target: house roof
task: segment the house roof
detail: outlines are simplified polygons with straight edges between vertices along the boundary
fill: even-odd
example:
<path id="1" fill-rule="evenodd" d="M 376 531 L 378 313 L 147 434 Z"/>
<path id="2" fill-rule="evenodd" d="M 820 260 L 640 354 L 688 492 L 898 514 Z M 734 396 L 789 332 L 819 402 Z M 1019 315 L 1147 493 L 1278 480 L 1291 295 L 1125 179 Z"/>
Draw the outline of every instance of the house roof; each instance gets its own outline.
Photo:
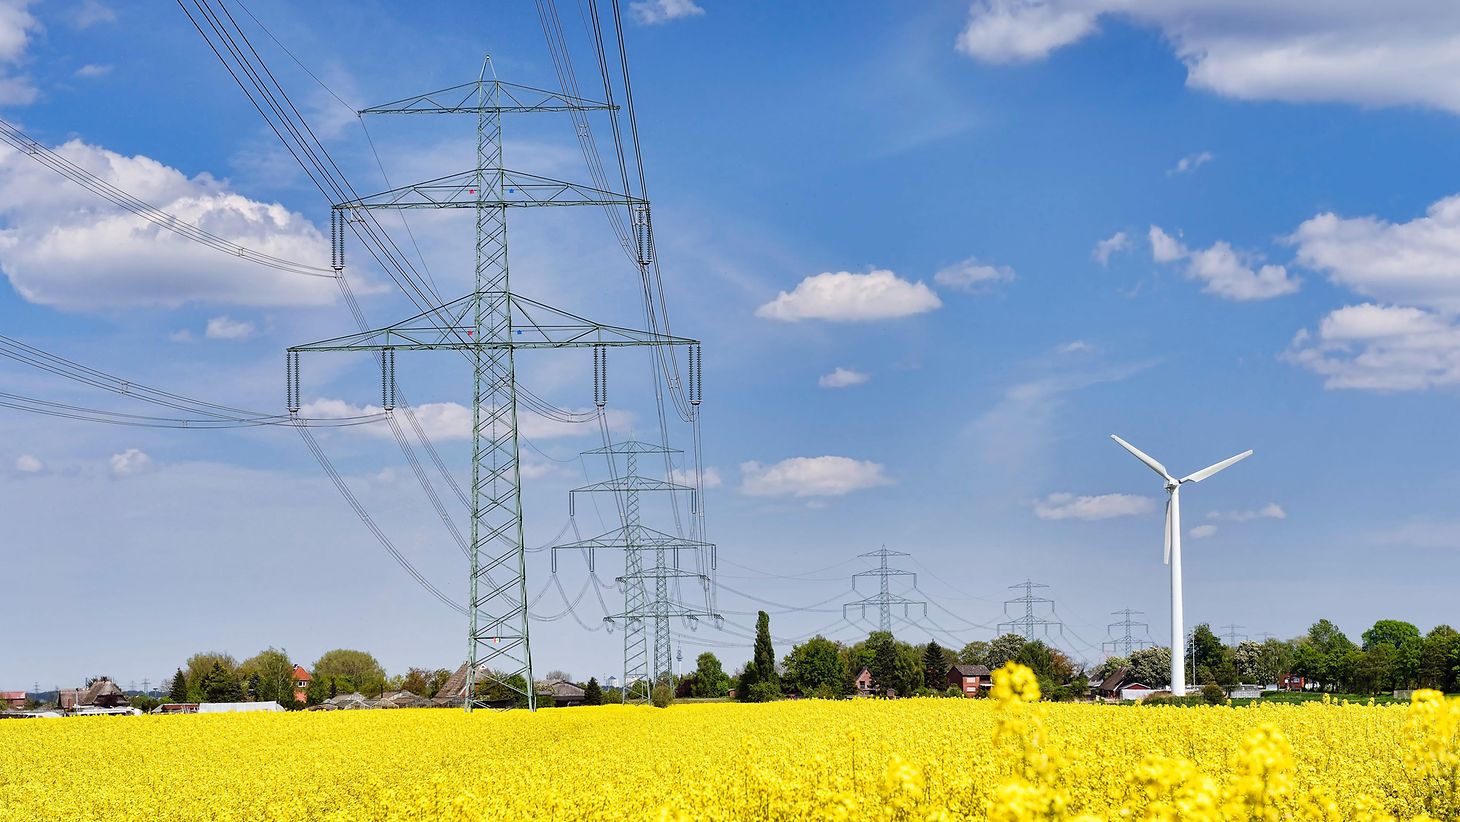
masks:
<path id="1" fill-rule="evenodd" d="M 966 677 L 986 677 L 991 675 L 990 669 L 986 666 L 979 664 L 960 664 L 951 666 L 950 672 L 956 672 L 960 675 Z"/>
<path id="2" fill-rule="evenodd" d="M 1110 673 L 1100 685 L 1100 690 L 1111 691 L 1116 690 L 1129 678 L 1130 670 L 1129 666 L 1123 666 Z"/>
<path id="3" fill-rule="evenodd" d="M 585 690 L 576 685 L 565 680 L 558 680 L 548 684 L 553 696 L 556 698 L 579 699 L 585 697 Z"/>
<path id="4" fill-rule="evenodd" d="M 301 666 L 295 663 L 293 673 L 293 679 L 296 681 L 312 681 L 312 677 L 310 673 Z"/>
<path id="5" fill-rule="evenodd" d="M 17 700 L 24 699 L 28 693 L 24 691 L 0 691 L 0 700 Z"/>
<path id="6" fill-rule="evenodd" d="M 870 669 L 866 666 L 862 666 L 855 678 L 860 679 L 864 673 L 870 676 Z"/>

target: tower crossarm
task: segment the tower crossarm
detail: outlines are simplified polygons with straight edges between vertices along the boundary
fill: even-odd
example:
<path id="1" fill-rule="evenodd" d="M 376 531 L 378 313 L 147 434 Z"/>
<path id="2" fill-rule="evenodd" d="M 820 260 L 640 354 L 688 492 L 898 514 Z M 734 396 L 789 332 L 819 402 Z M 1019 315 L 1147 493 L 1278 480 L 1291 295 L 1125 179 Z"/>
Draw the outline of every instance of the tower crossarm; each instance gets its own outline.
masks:
<path id="1" fill-rule="evenodd" d="M 625 194 L 607 191 L 585 185 L 498 167 L 481 167 L 393 189 L 334 205 L 339 210 L 481 208 L 507 208 L 545 206 L 579 206 L 644 205 L 647 201 Z"/>
<path id="2" fill-rule="evenodd" d="M 557 92 L 491 79 L 483 79 L 417 95 L 359 110 L 359 115 L 410 114 L 485 114 L 589 111 L 600 110 L 607 111 L 618 110 L 618 106 Z"/>
<path id="3" fill-rule="evenodd" d="M 697 340 L 596 322 L 515 294 L 508 294 L 514 319 L 510 334 L 499 340 L 476 336 L 472 314 L 476 295 L 468 295 L 389 326 L 290 347 L 289 352 L 409 350 L 456 350 L 549 349 L 654 346 L 693 346 L 699 344 Z"/>

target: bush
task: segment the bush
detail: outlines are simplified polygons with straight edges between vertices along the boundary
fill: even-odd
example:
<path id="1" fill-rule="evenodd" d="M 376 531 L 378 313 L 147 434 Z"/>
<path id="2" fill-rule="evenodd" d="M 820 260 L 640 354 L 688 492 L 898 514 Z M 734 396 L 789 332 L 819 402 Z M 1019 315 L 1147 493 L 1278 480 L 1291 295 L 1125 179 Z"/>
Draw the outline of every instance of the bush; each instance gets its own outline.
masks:
<path id="1" fill-rule="evenodd" d="M 745 701 L 752 702 L 768 702 L 782 699 L 782 694 L 778 686 L 772 682 L 756 682 L 751 685 L 747 693 Z"/>
<path id="2" fill-rule="evenodd" d="M 1225 704 L 1227 697 L 1225 690 L 1218 684 L 1214 682 L 1209 682 L 1201 688 L 1201 695 L 1204 701 L 1209 705 L 1214 705 Z"/>
<path id="3" fill-rule="evenodd" d="M 943 696 L 950 698 L 963 698 L 965 695 L 962 690 L 955 686 L 950 686 L 943 692 Z"/>
<path id="4" fill-rule="evenodd" d="M 842 698 L 842 696 L 837 689 L 828 684 L 821 684 L 812 690 L 807 696 L 813 699 L 834 700 Z"/>
<path id="5" fill-rule="evenodd" d="M 674 691 L 667 682 L 657 685 L 653 690 L 651 696 L 652 705 L 658 708 L 665 708 L 674 702 L 675 696 Z"/>

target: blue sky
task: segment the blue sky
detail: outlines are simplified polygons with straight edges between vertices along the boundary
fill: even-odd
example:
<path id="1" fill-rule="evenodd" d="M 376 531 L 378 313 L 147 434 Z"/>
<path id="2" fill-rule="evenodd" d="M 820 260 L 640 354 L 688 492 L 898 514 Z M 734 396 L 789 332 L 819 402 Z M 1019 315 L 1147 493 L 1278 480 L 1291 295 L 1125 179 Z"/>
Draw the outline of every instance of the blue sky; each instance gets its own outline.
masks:
<path id="1" fill-rule="evenodd" d="M 922 591 L 950 610 L 900 634 L 948 643 L 988 637 L 1014 582 L 1048 583 L 1075 654 L 1094 659 L 1115 609 L 1138 608 L 1164 643 L 1168 584 L 1160 558 L 1159 481 L 1107 439 L 1115 431 L 1183 474 L 1251 447 L 1255 457 L 1185 494 L 1187 619 L 1289 637 L 1325 616 L 1355 635 L 1380 617 L 1453 624 L 1446 584 L 1460 570 L 1456 456 L 1448 441 L 1460 364 L 1460 188 L 1460 95 L 1447 86 L 1460 12 L 1435 0 L 1386 5 L 1298 0 L 999 0 L 821 5 L 656 0 L 626 7 L 626 39 L 674 331 L 704 340 L 708 533 L 720 548 L 729 633 L 700 628 L 683 651 L 717 650 L 731 668 L 747 659 L 753 596 L 818 610 L 773 615 L 775 634 L 793 638 L 834 622 L 859 554 L 882 546 L 911 553 Z M 370 537 L 289 430 L 215 432 L 113 428 L 7 411 L 0 413 L 0 509 L 5 516 L 0 687 L 65 684 L 91 674 L 156 681 L 194 651 L 219 648 L 241 658 L 275 644 L 307 664 L 329 647 L 364 647 L 392 669 L 451 666 L 461 653 L 461 619 L 421 592 Z M 327 209 L 177 8 L 166 4 L 0 0 L 0 116 L 119 187 L 251 247 L 324 265 Z M 26 158 L 0 146 L 0 327 L 5 335 L 138 382 L 244 408 L 280 409 L 283 348 L 353 330 L 330 284 L 264 270 L 150 231 Z M 253 0 L 247 7 L 336 94 L 358 107 L 473 79 L 487 51 L 503 80 L 557 86 L 533 4 L 308 4 Z M 601 216 L 527 214 L 510 228 L 516 290 L 602 320 L 634 324 L 635 278 Z M 459 594 L 464 564 L 382 427 L 320 431 L 323 445 L 395 542 L 436 585 Z M 596 431 L 533 423 L 527 541 L 539 546 L 569 524 L 565 490 L 588 481 L 575 453 L 597 445 Z M 387 188 L 356 119 L 246 20 L 267 60 L 360 192 Z M 369 131 L 394 184 L 471 167 L 470 122 L 377 122 Z M 438 355 L 401 358 L 401 378 L 451 465 L 464 470 L 467 450 L 447 404 L 467 402 L 469 375 Z M 603 675 L 617 668 L 620 638 L 561 620 L 535 627 L 537 668 Z M 508 166 L 586 180 L 569 120 L 509 121 Z M 471 275 L 469 222 L 421 217 L 410 224 L 443 293 L 464 294 Z M 376 397 L 365 361 L 307 359 L 304 400 L 364 407 Z M 531 388 L 568 409 L 592 406 L 588 357 L 533 357 L 523 371 Z M 612 425 L 645 436 L 654 426 L 644 360 L 613 357 Z M 81 405 L 136 410 L 97 392 L 5 360 L 4 391 Z M 349 274 L 377 326 L 413 313 L 407 301 L 353 249 Z M 581 79 L 595 78 L 576 9 L 563 5 Z M 560 576 L 570 599 L 584 588 L 582 564 L 565 563 Z M 533 593 L 552 581 L 541 552 L 528 570 Z M 590 506 L 577 514 L 584 535 L 604 527 Z M 564 602 L 552 588 L 534 610 L 558 614 Z M 578 611 L 591 626 L 603 615 L 590 595 Z"/>

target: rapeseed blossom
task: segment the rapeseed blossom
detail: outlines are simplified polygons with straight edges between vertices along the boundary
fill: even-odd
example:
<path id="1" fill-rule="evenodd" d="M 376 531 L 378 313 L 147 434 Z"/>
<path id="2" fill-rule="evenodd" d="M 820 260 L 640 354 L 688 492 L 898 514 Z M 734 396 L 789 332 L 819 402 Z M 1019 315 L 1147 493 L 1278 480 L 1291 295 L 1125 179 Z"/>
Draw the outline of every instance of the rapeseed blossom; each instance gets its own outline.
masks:
<path id="1" fill-rule="evenodd" d="M 411 710 L 0 721 L 0 821 L 253 820 L 399 822 L 419 820 L 896 820 L 1132 820 L 1357 820 L 1361 822 L 1416 822 L 1460 819 L 1460 702 L 1422 690 L 1410 706 L 1346 704 L 1174 707 L 1051 704 L 1038 701 L 1038 682 L 1028 670 L 1013 664 L 997 672 L 990 699 L 811 700 L 756 704 L 680 704 L 665 710 L 621 705 L 508 713 Z"/>

